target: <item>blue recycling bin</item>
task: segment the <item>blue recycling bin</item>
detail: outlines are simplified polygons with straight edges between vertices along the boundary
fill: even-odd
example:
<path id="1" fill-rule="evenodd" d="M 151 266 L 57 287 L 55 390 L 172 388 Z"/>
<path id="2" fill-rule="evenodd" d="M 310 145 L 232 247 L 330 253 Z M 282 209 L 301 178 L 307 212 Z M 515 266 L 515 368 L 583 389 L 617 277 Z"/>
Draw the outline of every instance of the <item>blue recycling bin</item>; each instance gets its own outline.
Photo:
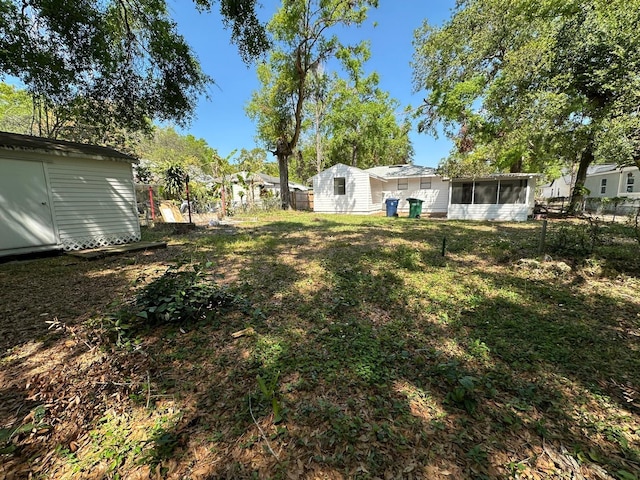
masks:
<path id="1" fill-rule="evenodd" d="M 386 208 L 386 216 L 389 217 L 394 217 L 398 215 L 397 213 L 397 209 L 399 201 L 399 199 L 391 198 L 389 198 L 385 200 Z"/>

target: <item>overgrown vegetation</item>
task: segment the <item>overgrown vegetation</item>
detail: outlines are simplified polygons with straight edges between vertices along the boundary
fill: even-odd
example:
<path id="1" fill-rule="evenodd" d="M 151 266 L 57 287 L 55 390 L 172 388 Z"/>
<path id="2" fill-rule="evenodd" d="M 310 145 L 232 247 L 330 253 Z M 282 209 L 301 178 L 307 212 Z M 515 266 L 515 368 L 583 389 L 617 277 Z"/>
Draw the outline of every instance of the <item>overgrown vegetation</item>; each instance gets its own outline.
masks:
<path id="1" fill-rule="evenodd" d="M 32 285 L 30 301 L 4 288 L 1 301 L 21 323 L 45 312 L 68 326 L 61 336 L 43 330 L 40 342 L 15 338 L 1 361 L 5 406 L 0 408 L 1 428 L 23 429 L 11 438 L 12 452 L 4 454 L 0 475 L 23 471 L 45 478 L 131 477 L 236 478 L 503 478 L 545 478 L 634 479 L 640 474 L 640 293 L 640 257 L 631 226 L 600 223 L 593 242 L 590 228 L 567 220 L 549 220 L 546 256 L 538 254 L 541 222 L 517 224 L 458 222 L 287 213 L 247 219 L 233 228 L 199 229 L 183 237 L 172 236 L 169 249 L 77 264 L 64 257 L 2 266 L 0 279 Z M 134 348 L 97 349 L 81 340 L 88 330 L 83 313 L 97 306 L 90 318 L 107 318 L 113 310 L 137 325 Z M 91 292 L 91 282 L 98 282 L 110 297 L 67 311 L 64 302 L 81 282 Z M 38 432 L 25 428 L 32 421 L 24 415 L 38 405 L 48 405 L 41 422 L 54 428 Z M 446 256 L 441 255 L 443 238 L 447 238 Z M 555 238 L 565 238 L 563 249 Z M 149 238 L 164 234 L 148 231 Z"/>
<path id="2" fill-rule="evenodd" d="M 197 322 L 203 322 L 210 325 L 222 315 L 233 309 L 248 310 L 248 305 L 242 298 L 229 292 L 227 288 L 217 285 L 214 280 L 206 275 L 204 269 L 209 268 L 211 264 L 192 264 L 186 267 L 180 263 L 171 266 L 160 276 L 142 287 L 137 293 L 134 300 L 128 305 L 114 305 L 114 311 L 93 319 L 88 324 L 101 342 L 114 343 L 118 346 L 130 346 L 134 336 L 142 333 L 152 327 L 167 325 L 190 326 Z"/>

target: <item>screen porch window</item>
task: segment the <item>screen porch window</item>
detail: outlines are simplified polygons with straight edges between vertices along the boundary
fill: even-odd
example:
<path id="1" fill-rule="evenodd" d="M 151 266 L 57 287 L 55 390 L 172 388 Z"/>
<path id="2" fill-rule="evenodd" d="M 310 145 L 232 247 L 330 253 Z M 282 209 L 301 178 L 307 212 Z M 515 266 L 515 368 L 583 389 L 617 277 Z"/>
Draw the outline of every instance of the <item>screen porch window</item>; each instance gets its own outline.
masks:
<path id="1" fill-rule="evenodd" d="M 601 194 L 606 194 L 607 180 L 606 178 L 601 180 L 600 191 Z"/>
<path id="2" fill-rule="evenodd" d="M 527 188 L 527 180 L 514 180 L 506 179 L 497 181 L 488 180 L 484 180 L 464 182 L 456 182 L 452 183 L 451 198 L 451 204 L 522 204 L 526 203 Z"/>
<path id="3" fill-rule="evenodd" d="M 474 204 L 494 204 L 497 202 L 498 182 L 496 181 L 479 181 L 475 183 L 474 196 Z"/>
<path id="4" fill-rule="evenodd" d="M 334 180 L 334 195 L 346 195 L 345 179 L 344 177 L 335 177 Z"/>
<path id="5" fill-rule="evenodd" d="M 500 180 L 500 190 L 498 203 L 503 204 L 524 204 L 526 201 L 527 180 Z"/>
<path id="6" fill-rule="evenodd" d="M 473 196 L 473 182 L 466 182 L 462 183 L 453 183 L 452 187 L 451 204 L 471 204 Z"/>

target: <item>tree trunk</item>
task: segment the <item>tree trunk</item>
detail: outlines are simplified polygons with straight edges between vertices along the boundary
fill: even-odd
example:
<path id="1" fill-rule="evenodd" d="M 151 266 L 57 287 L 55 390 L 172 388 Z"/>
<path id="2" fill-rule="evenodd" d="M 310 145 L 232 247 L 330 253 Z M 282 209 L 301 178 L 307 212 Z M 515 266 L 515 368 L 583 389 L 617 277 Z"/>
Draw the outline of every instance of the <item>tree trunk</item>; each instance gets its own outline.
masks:
<path id="1" fill-rule="evenodd" d="M 575 182 L 572 193 L 570 203 L 568 207 L 568 213 L 573 214 L 582 210 L 582 206 L 587 192 L 584 186 L 586 180 L 588 167 L 590 166 L 594 159 L 593 145 L 593 141 L 590 140 L 581 156 Z"/>
<path id="2" fill-rule="evenodd" d="M 316 157 L 316 165 L 317 173 L 320 173 L 322 170 L 323 159 L 322 142 L 320 130 L 320 112 L 318 107 L 316 107 L 315 128 Z"/>
<path id="3" fill-rule="evenodd" d="M 291 209 L 290 196 L 289 186 L 288 163 L 288 155 L 278 153 L 277 156 L 278 160 L 280 183 L 280 190 L 281 206 L 283 210 L 287 210 Z"/>
<path id="4" fill-rule="evenodd" d="M 283 210 L 290 210 L 291 208 L 289 185 L 288 160 L 291 153 L 291 148 L 290 143 L 283 138 L 279 138 L 276 144 L 276 151 L 274 152 L 278 160 L 280 184 L 280 190 L 281 206 Z"/>

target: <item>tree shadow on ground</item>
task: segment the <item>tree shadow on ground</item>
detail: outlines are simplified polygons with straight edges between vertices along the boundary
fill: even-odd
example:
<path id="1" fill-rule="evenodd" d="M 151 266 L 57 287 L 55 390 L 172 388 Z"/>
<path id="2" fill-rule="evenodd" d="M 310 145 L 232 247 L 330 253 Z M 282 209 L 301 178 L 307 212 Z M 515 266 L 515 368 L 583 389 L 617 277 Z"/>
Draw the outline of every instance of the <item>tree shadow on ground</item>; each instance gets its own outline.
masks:
<path id="1" fill-rule="evenodd" d="M 294 222 L 250 229 L 232 236 L 192 238 L 189 257 L 196 262 L 214 259 L 234 265 L 211 267 L 232 270 L 234 292 L 247 298 L 254 311 L 231 315 L 210 323 L 159 328 L 144 340 L 149 383 L 133 392 L 158 411 L 166 407 L 181 410 L 180 419 L 157 430 L 147 443 L 154 462 L 166 469 L 172 461 L 180 461 L 183 474 L 225 478 L 276 477 L 294 473 L 302 477 L 357 478 L 426 476 L 430 478 L 504 478 L 528 468 L 541 474 L 584 469 L 598 479 L 599 469 L 637 471 L 638 460 L 633 437 L 615 418 L 599 419 L 588 417 L 592 411 L 627 415 L 626 425 L 638 425 L 638 414 L 622 396 L 602 385 L 610 379 L 638 390 L 638 360 L 628 353 L 634 349 L 632 335 L 620 336 L 622 323 L 632 328 L 637 301 L 605 293 L 587 295 L 570 278 L 537 272 L 533 277 L 514 267 L 497 267 L 505 258 L 536 255 L 530 228 L 487 224 L 462 226 L 439 222 L 379 223 L 375 219 L 364 228 L 335 221 L 312 226 Z M 439 252 L 443 237 L 449 238 L 449 255 L 443 258 Z M 251 326 L 255 333 L 233 338 L 232 333 Z M 277 407 L 282 409 L 284 422 L 275 423 Z M 261 389 L 257 376 L 273 388 Z M 622 312 L 622 318 L 608 315 L 613 311 Z"/>

